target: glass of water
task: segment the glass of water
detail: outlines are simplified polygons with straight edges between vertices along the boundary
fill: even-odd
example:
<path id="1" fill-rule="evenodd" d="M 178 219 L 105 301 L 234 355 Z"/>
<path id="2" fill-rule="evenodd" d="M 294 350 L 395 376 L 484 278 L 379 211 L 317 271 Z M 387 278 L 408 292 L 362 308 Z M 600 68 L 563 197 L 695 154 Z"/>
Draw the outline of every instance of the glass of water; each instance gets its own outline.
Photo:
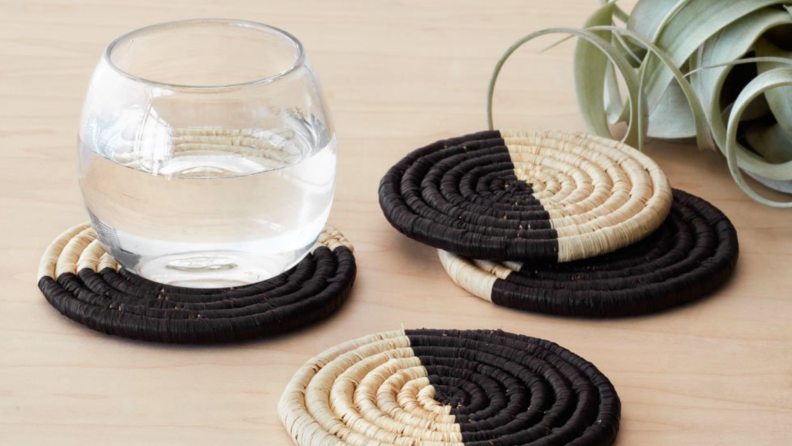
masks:
<path id="1" fill-rule="evenodd" d="M 300 42 L 287 32 L 262 24 L 235 20 L 202 19 L 159 24 L 133 31 L 116 39 L 106 49 L 93 74 L 83 108 L 79 138 L 79 177 L 86 208 L 98 239 L 124 268 L 159 283 L 198 288 L 238 286 L 262 281 L 286 271 L 306 256 L 325 225 L 333 200 L 336 166 L 336 138 L 318 81 Z"/>

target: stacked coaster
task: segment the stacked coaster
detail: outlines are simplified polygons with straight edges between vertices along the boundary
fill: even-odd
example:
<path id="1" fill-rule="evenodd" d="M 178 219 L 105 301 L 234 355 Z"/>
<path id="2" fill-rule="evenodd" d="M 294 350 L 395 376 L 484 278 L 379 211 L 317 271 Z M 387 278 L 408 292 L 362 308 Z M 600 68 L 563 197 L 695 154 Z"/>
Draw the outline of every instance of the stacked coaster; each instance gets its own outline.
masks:
<path id="1" fill-rule="evenodd" d="M 329 316 L 344 303 L 355 280 L 356 264 L 351 245 L 340 232 L 329 226 L 325 228 L 312 252 L 294 268 L 270 280 L 242 287 L 221 289 L 202 289 L 175 287 L 151 282 L 125 270 L 103 249 L 89 224 L 81 224 L 63 233 L 49 246 L 42 259 L 39 270 L 39 287 L 50 304 L 67 317 L 88 327 L 108 334 L 145 341 L 188 344 L 233 342 L 274 335 L 313 323 Z"/>
<path id="2" fill-rule="evenodd" d="M 670 308 L 705 296 L 719 287 L 729 278 L 736 264 L 739 250 L 735 228 L 720 211 L 705 201 L 684 192 L 675 190 L 672 212 L 658 230 L 643 240 L 613 253 L 597 257 L 561 264 L 538 265 L 519 262 L 502 262 L 464 258 L 445 251 L 439 251 L 442 264 L 455 283 L 477 296 L 501 306 L 556 315 L 595 317 L 616 317 L 646 314 Z"/>
<path id="3" fill-rule="evenodd" d="M 389 222 L 405 235 L 440 249 L 441 263 L 455 282 L 472 293 L 498 305 L 549 314 L 590 317 L 630 316 L 658 311 L 702 297 L 726 281 L 734 268 L 739 251 L 735 229 L 722 213 L 707 202 L 680 191 L 672 191 L 661 169 L 648 156 L 617 142 L 592 136 L 551 132 L 515 132 L 491 131 L 440 141 L 411 153 L 387 173 L 380 184 L 380 203 Z"/>
<path id="4" fill-rule="evenodd" d="M 467 446 L 511 445 L 563 445 L 596 446 L 613 444 L 618 432 L 621 406 L 619 398 L 612 384 L 594 365 L 552 342 L 499 331 L 468 331 L 423 329 L 381 333 L 350 341 L 330 349 L 306 363 L 287 385 L 279 404 L 280 419 L 298 446 L 343 445 Z"/>

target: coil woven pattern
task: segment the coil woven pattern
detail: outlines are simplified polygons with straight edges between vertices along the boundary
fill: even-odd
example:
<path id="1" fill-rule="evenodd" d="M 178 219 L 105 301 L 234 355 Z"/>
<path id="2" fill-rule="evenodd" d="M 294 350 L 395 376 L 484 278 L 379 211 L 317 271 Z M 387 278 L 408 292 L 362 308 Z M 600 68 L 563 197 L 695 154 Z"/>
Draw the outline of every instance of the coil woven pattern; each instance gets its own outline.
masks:
<path id="1" fill-rule="evenodd" d="M 469 331 L 421 329 L 380 333 L 347 342 L 325 351 L 305 364 L 287 385 L 279 404 L 280 418 L 297 445 L 410 446 L 572 445 L 595 446 L 612 444 L 618 432 L 620 416 L 620 400 L 612 384 L 595 366 L 569 351 L 549 341 L 498 331 Z"/>
<path id="2" fill-rule="evenodd" d="M 439 252 L 442 265 L 456 283 L 477 296 L 501 306 L 556 315 L 590 317 L 615 317 L 640 315 L 668 309 L 706 296 L 726 282 L 734 270 L 739 254 L 739 244 L 735 228 L 722 212 L 704 200 L 679 190 L 674 190 L 674 201 L 670 215 L 658 230 L 640 242 L 607 255 L 563 264 L 547 265 L 535 265 L 516 262 L 500 262 L 468 259 L 443 251 Z"/>
<path id="3" fill-rule="evenodd" d="M 242 287 L 221 289 L 196 289 L 157 284 L 126 271 L 102 248 L 88 223 L 66 230 L 47 249 L 40 264 L 38 285 L 48 302 L 65 316 L 92 329 L 108 334 L 145 341 L 188 344 L 234 342 L 273 335 L 307 325 L 327 317 L 344 303 L 355 280 L 356 266 L 351 244 L 334 228 L 327 226 L 310 254 L 291 270 L 267 281 Z"/>
<path id="4" fill-rule="evenodd" d="M 466 257 L 499 260 L 528 260 L 538 263 L 566 262 L 605 254 L 639 241 L 657 229 L 668 214 L 672 199 L 670 187 L 661 169 L 649 158 L 636 150 L 615 141 L 587 135 L 545 131 L 527 132 L 488 131 L 436 142 L 413 152 L 390 169 L 380 183 L 379 199 L 386 218 L 400 232 L 423 243 Z"/>

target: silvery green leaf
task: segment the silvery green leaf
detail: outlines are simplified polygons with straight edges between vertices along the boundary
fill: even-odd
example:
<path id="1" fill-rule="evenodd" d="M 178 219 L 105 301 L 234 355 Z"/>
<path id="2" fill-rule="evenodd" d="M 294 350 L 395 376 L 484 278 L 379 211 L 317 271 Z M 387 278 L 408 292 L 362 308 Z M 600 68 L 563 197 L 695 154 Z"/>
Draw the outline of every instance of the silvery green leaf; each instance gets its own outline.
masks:
<path id="1" fill-rule="evenodd" d="M 683 0 L 643 0 L 638 2 L 631 12 L 630 17 L 627 23 L 627 28 L 634 31 L 647 39 L 654 40 L 657 33 L 664 23 L 670 20 L 672 13 Z"/>
<path id="2" fill-rule="evenodd" d="M 584 119 L 592 123 L 586 127 L 595 134 L 601 135 L 606 134 L 610 135 L 609 124 L 613 124 L 627 118 L 622 115 L 625 109 L 618 86 L 614 65 L 609 60 L 605 52 L 599 50 L 591 43 L 583 39 L 579 39 L 576 45 L 574 59 L 574 66 L 588 67 L 587 71 L 574 69 L 575 85 L 596 91 L 595 85 L 599 83 L 603 85 L 603 95 L 594 98 L 594 93 L 583 92 L 581 87 L 577 87 L 578 104 Z M 609 26 L 613 24 L 614 2 L 606 2 L 586 20 L 584 28 L 595 26 Z M 600 31 L 593 34 L 605 40 L 611 40 L 610 31 Z"/>
<path id="3" fill-rule="evenodd" d="M 654 43 L 662 50 L 673 65 L 680 67 L 692 56 L 699 47 L 725 27 L 754 11 L 773 5 L 786 3 L 790 0 L 681 0 L 674 5 L 660 24 L 654 27 Z M 673 74 L 667 69 L 668 63 L 648 55 L 640 70 L 646 71 L 645 91 L 650 112 L 659 104 L 663 94 L 673 80 Z M 642 0 L 636 7 L 635 15 L 640 4 L 648 2 L 655 2 L 659 0 Z M 659 1 L 664 4 L 669 2 Z"/>
<path id="4" fill-rule="evenodd" d="M 789 194 L 792 194 L 792 180 L 788 181 L 782 181 L 770 180 L 754 174 L 746 172 L 749 176 L 753 178 L 761 184 L 771 189 Z"/>
<path id="5" fill-rule="evenodd" d="M 752 125 L 745 130 L 745 138 L 749 146 L 766 160 L 771 163 L 775 164 L 788 162 L 792 160 L 792 140 L 779 123 L 772 124 L 756 124 Z"/>
<path id="6" fill-rule="evenodd" d="M 786 88 L 778 88 L 766 92 L 765 96 L 770 107 L 780 126 L 788 135 L 792 135 L 792 89 Z M 767 39 L 762 38 L 756 41 L 754 47 L 757 57 L 774 57 L 792 60 L 792 52 L 784 50 L 775 45 Z M 757 69 L 760 74 L 782 66 L 782 64 L 770 62 L 761 62 L 757 64 Z"/>
<path id="7" fill-rule="evenodd" d="M 678 84 L 672 83 L 662 98 L 656 109 L 650 113 L 648 131 L 648 136 L 652 138 L 669 139 L 673 140 L 681 138 L 693 139 L 695 142 L 696 131 L 693 114 L 682 89 Z"/>
<path id="8" fill-rule="evenodd" d="M 624 139 L 627 144 L 641 146 L 645 132 L 642 126 L 645 121 L 645 107 L 643 115 L 639 113 L 640 107 L 639 92 L 637 75 L 624 56 L 608 41 L 590 31 L 571 28 L 551 28 L 532 33 L 520 39 L 509 47 L 496 64 L 489 83 L 487 97 L 487 115 L 489 128 L 494 129 L 492 106 L 495 86 L 500 72 L 507 59 L 525 43 L 539 37 L 552 34 L 570 34 L 591 44 L 576 60 L 576 71 L 581 71 L 592 76 L 576 76 L 578 97 L 584 122 L 590 133 L 605 137 L 612 137 L 604 111 L 604 69 L 602 69 L 602 55 L 605 55 L 605 60 L 615 65 L 624 80 L 629 92 L 628 101 L 630 113 L 630 123 Z M 592 65 L 601 67 L 599 74 L 592 69 Z M 598 104 L 599 108 L 591 106 L 592 102 Z"/>
<path id="9" fill-rule="evenodd" d="M 765 118 L 771 118 L 772 114 L 764 97 L 759 97 L 747 107 L 741 118 L 741 123 Z M 731 102 L 723 111 L 721 115 L 724 122 L 727 122 L 733 106 Z"/>
<path id="10" fill-rule="evenodd" d="M 721 112 L 726 107 L 721 104 L 721 91 L 728 75 L 734 65 L 740 63 L 756 63 L 751 60 L 739 61 L 753 46 L 758 37 L 769 29 L 778 26 L 792 23 L 792 17 L 785 11 L 767 8 L 752 13 L 725 27 L 703 45 L 700 51 L 694 54 L 690 61 L 690 67 L 694 73 L 691 77 L 691 83 L 694 88 L 704 107 L 715 144 L 725 153 L 726 141 L 726 122 L 721 117 Z"/>
<path id="11" fill-rule="evenodd" d="M 703 148 L 709 148 L 713 147 L 713 142 L 711 138 L 705 113 L 692 87 L 681 71 L 677 68 L 663 51 L 644 37 L 631 30 L 614 27 L 591 27 L 590 30 L 595 31 L 602 29 L 607 29 L 611 31 L 620 33 L 638 42 L 643 46 L 654 56 L 664 64 L 670 72 L 673 80 L 675 79 L 687 101 L 690 108 L 694 126 L 696 130 L 696 140 L 699 146 Z M 642 102 L 640 106 L 642 109 L 646 106 Z M 639 99 L 644 100 L 643 96 L 639 94 Z"/>
<path id="12" fill-rule="evenodd" d="M 623 101 L 619 87 L 615 69 L 612 64 L 608 64 L 605 69 L 605 76 L 604 97 L 606 114 L 608 123 L 612 125 L 625 120 L 626 119 L 623 115 L 626 109 L 624 106 Z"/>
<path id="13" fill-rule="evenodd" d="M 792 208 L 792 202 L 777 202 L 763 197 L 755 192 L 747 183 L 742 175 L 742 170 L 765 179 L 784 182 L 792 180 L 792 161 L 780 163 L 772 163 L 742 146 L 737 141 L 737 134 L 741 117 L 748 105 L 758 97 L 775 88 L 781 88 L 792 87 L 792 67 L 781 67 L 760 74 L 743 89 L 735 102 L 728 122 L 726 140 L 726 154 L 730 172 L 737 183 L 752 199 L 769 206 L 783 208 Z"/>

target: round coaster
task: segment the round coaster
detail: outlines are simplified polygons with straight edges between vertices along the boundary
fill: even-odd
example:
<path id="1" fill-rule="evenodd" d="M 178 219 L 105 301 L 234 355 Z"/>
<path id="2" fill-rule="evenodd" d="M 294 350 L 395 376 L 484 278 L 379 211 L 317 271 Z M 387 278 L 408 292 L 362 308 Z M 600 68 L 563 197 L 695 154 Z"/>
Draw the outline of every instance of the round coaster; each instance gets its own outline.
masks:
<path id="1" fill-rule="evenodd" d="M 113 335 L 145 341 L 188 344 L 232 342 L 272 335 L 307 325 L 327 317 L 344 303 L 355 280 L 356 266 L 351 244 L 334 228 L 327 226 L 311 253 L 291 270 L 269 280 L 241 287 L 221 289 L 205 289 L 185 288 L 159 284 L 137 276 L 120 267 L 112 257 L 103 250 L 90 226 L 86 223 L 64 232 L 49 246 L 42 259 L 39 270 L 39 287 L 50 304 L 67 317 L 94 330 Z"/>
<path id="2" fill-rule="evenodd" d="M 413 152 L 389 170 L 380 183 L 379 196 L 381 206 L 389 222 L 402 233 L 423 243 L 467 257 L 501 260 L 530 260 L 539 263 L 565 262 L 601 255 L 629 245 L 654 232 L 668 214 L 672 199 L 667 179 L 661 170 L 649 157 L 619 142 L 592 136 L 557 132 L 489 131 L 437 142 Z"/>
<path id="3" fill-rule="evenodd" d="M 722 212 L 704 200 L 679 190 L 673 190 L 674 198 L 671 213 L 657 231 L 636 244 L 604 256 L 562 264 L 538 265 L 516 262 L 499 262 L 467 259 L 445 251 L 439 251 L 442 264 L 455 283 L 477 296 L 501 306 L 556 315 L 591 317 L 613 317 L 646 314 L 670 308 L 705 296 L 728 280 L 737 262 L 739 246 L 735 228 Z"/>
<path id="4" fill-rule="evenodd" d="M 612 384 L 595 366 L 569 351 L 549 341 L 498 331 L 468 331 L 423 329 L 381 333 L 350 341 L 330 349 L 306 363 L 288 384 L 280 400 L 279 411 L 282 422 L 298 446 L 343 445 L 466 446 L 517 445 L 569 445 L 588 446 L 612 444 L 618 432 L 620 415 L 620 400 Z"/>

